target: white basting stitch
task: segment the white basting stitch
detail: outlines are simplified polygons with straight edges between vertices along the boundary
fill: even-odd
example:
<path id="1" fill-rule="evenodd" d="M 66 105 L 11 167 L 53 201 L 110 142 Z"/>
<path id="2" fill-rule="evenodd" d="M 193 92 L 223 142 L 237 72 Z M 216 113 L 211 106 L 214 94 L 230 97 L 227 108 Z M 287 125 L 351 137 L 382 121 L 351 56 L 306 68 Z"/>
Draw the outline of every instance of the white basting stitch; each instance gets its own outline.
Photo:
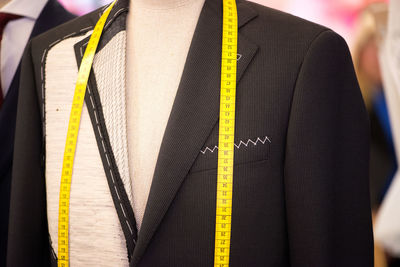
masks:
<path id="1" fill-rule="evenodd" d="M 124 207 L 123 207 L 121 198 L 118 192 L 113 173 L 111 168 L 111 164 L 107 153 L 106 151 L 105 144 L 103 138 L 101 134 L 101 129 L 100 131 L 99 123 L 97 123 L 97 130 L 101 139 L 103 150 L 106 157 L 109 169 L 114 188 L 115 191 L 121 208 L 123 212 L 124 217 L 130 231 L 131 235 L 133 235 L 133 232 L 131 227 L 128 221 Z M 97 113 L 95 108 L 93 106 L 93 110 L 96 117 L 96 122 L 97 120 Z M 90 94 L 90 98 L 92 99 L 92 97 Z"/>
<path id="2" fill-rule="evenodd" d="M 71 33 L 65 36 L 64 37 L 64 38 L 68 38 L 74 35 L 75 34 L 77 33 Z"/>
<path id="3" fill-rule="evenodd" d="M 89 26 L 89 27 L 84 28 L 79 31 L 82 32 L 83 32 L 93 28 L 93 26 Z"/>
<path id="4" fill-rule="evenodd" d="M 114 185 L 115 183 L 115 181 L 114 176 L 110 167 L 110 173 L 113 183 Z"/>
<path id="5" fill-rule="evenodd" d="M 47 49 L 45 49 L 43 55 L 42 56 L 41 63 L 45 62 L 44 61 L 45 55 L 47 51 Z"/>
<path id="6" fill-rule="evenodd" d="M 101 139 L 103 139 L 103 137 L 101 133 L 100 127 L 101 126 L 97 125 L 98 129 L 98 133 L 99 133 Z"/>
<path id="7" fill-rule="evenodd" d="M 238 61 L 242 58 L 242 54 L 239 54 L 238 52 L 237 57 L 237 61 Z"/>
<path id="8" fill-rule="evenodd" d="M 114 19 L 114 18 L 124 11 L 128 9 L 126 8 L 122 8 L 118 10 L 114 15 L 108 22 L 105 26 L 104 29 L 108 27 L 108 26 Z"/>
<path id="9" fill-rule="evenodd" d="M 110 162 L 108 155 L 109 154 L 106 154 L 106 158 L 109 166 L 111 165 Z"/>
<path id="10" fill-rule="evenodd" d="M 203 150 L 199 151 L 203 154 L 204 154 L 208 151 L 210 151 L 212 153 L 217 149 L 219 148 L 216 146 L 215 145 L 213 149 L 211 149 L 208 147 L 207 147 Z"/>
<path id="11" fill-rule="evenodd" d="M 41 91 L 43 97 L 44 95 L 44 84 L 41 85 Z"/>
<path id="12" fill-rule="evenodd" d="M 95 115 L 96 117 L 96 109 L 95 107 L 93 98 L 91 94 L 91 91 L 89 86 L 87 86 L 88 91 L 89 95 L 93 110 L 94 110 Z M 101 139 L 103 139 L 103 137 L 101 133 L 100 125 L 97 122 L 98 133 Z M 108 158 L 107 159 L 108 161 Z"/>
<path id="13" fill-rule="evenodd" d="M 114 183 L 114 188 L 117 195 L 118 200 L 122 200 L 121 199 L 118 192 L 116 185 Z"/>
<path id="14" fill-rule="evenodd" d="M 123 206 L 121 202 L 120 205 L 120 206 L 123 212 L 124 217 L 126 218 L 127 217 Z"/>
<path id="15" fill-rule="evenodd" d="M 101 137 L 101 140 L 104 153 L 105 154 L 110 172 L 111 178 L 113 183 L 114 189 L 117 195 L 118 200 L 121 207 L 126 221 L 127 221 L 127 217 L 124 209 L 122 203 L 122 201 L 118 192 L 118 189 L 117 189 L 114 177 L 111 167 L 111 164 L 108 155 L 106 151 L 105 144 L 103 138 Z M 99 124 L 96 125 L 98 126 L 97 129 L 100 136 L 101 136 L 101 133 L 100 129 Z M 93 110 L 97 121 L 97 114 L 96 109 L 93 108 Z M 133 234 L 132 231 L 131 234 Z M 91 98 L 91 95 L 90 96 Z M 129 227 L 129 224 L 128 225 Z"/>
<path id="16" fill-rule="evenodd" d="M 59 39 L 55 41 L 49 45 L 49 48 L 52 47 L 62 40 L 63 39 Z"/>
<path id="17" fill-rule="evenodd" d="M 91 95 L 90 94 L 90 98 L 93 109 L 95 109 L 95 107 L 93 99 Z"/>
<path id="18" fill-rule="evenodd" d="M 104 152 L 105 154 L 106 152 L 105 143 L 104 143 L 103 139 L 101 140 Z"/>
<path id="19" fill-rule="evenodd" d="M 126 219 L 125 221 L 128 227 L 131 234 L 132 236 L 133 234 L 133 232 L 129 223 Z M 136 245 L 135 239 L 134 242 Z"/>
<path id="20" fill-rule="evenodd" d="M 238 145 L 236 144 L 233 145 L 238 149 L 240 149 L 241 145 L 243 145 L 246 147 L 248 147 L 249 143 L 253 144 L 255 146 L 260 142 L 261 144 L 265 144 L 268 140 L 269 143 L 271 143 L 271 141 L 268 136 L 265 136 L 263 140 L 258 137 L 257 137 L 256 141 L 254 141 L 250 139 L 248 139 L 246 143 L 241 140 L 240 141 Z M 203 154 L 205 154 L 208 150 L 210 153 L 214 153 L 215 150 L 218 150 L 218 146 L 214 146 L 212 149 L 208 147 L 207 147 L 203 150 L 199 151 Z"/>
<path id="21" fill-rule="evenodd" d="M 97 114 L 98 113 L 94 112 L 95 116 L 96 124 L 99 124 L 99 120 L 98 119 Z"/>
<path id="22" fill-rule="evenodd" d="M 267 140 L 270 144 L 271 143 L 270 139 L 267 136 L 263 139 L 265 140 L 262 140 L 258 137 L 256 141 L 255 142 L 250 139 L 245 143 L 242 141 L 237 145 L 235 143 L 235 147 L 239 149 L 241 145 L 242 144 L 247 147 L 250 144 L 248 143 L 252 143 L 255 147 L 259 141 L 264 145 Z"/>

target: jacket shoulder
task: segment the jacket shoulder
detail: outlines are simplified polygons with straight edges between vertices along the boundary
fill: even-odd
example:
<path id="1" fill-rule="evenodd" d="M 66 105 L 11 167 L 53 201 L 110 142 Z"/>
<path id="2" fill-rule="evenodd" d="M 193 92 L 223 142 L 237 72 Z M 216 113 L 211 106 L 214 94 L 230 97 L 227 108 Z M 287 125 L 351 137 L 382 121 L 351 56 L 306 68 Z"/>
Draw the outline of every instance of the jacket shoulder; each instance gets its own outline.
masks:
<path id="1" fill-rule="evenodd" d="M 329 28 L 287 13 L 249 1 L 241 1 L 241 3 L 251 9 L 257 14 L 257 18 L 250 22 L 248 28 L 258 31 L 258 34 L 254 34 L 255 38 L 259 40 L 253 40 L 257 43 L 263 42 L 268 43 L 276 41 L 280 42 L 291 43 L 291 45 L 300 47 L 304 45 L 308 46 L 320 33 L 331 30 Z M 262 38 L 264 35 L 266 38 Z"/>
<path id="2" fill-rule="evenodd" d="M 36 54 L 36 52 L 43 51 L 47 49 L 56 43 L 61 41 L 70 37 L 82 35 L 93 29 L 95 25 L 105 8 L 103 7 L 98 9 L 80 17 L 75 18 L 65 23 L 51 29 L 35 37 L 31 41 L 31 45 L 33 54 Z"/>

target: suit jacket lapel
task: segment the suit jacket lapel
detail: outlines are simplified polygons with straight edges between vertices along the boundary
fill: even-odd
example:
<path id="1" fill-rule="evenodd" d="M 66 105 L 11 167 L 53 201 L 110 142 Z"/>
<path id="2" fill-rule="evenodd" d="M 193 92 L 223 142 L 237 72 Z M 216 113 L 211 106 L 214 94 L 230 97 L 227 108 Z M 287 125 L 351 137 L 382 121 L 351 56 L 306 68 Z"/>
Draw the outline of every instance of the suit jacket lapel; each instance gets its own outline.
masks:
<path id="1" fill-rule="evenodd" d="M 135 265 L 139 261 L 184 179 L 211 131 L 218 121 L 219 107 L 221 50 L 222 14 L 222 1 L 206 0 L 199 19 L 188 54 L 183 73 L 162 142 L 157 162 L 145 213 L 140 231 L 131 266 Z M 243 36 L 239 34 L 238 41 L 238 52 L 239 56 L 238 67 L 238 82 L 257 50 L 256 45 L 246 40 Z M 239 28 L 256 16 L 255 12 L 242 3 L 238 3 Z"/>

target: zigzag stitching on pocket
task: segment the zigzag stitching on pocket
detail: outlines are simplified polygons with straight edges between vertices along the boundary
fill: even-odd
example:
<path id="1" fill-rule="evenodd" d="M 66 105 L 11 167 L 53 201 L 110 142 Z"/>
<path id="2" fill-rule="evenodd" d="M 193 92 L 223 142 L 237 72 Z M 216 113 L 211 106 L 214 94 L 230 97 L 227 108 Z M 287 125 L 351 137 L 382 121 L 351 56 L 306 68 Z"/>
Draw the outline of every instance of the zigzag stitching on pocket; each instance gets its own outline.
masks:
<path id="1" fill-rule="evenodd" d="M 248 139 L 246 143 L 241 140 L 240 140 L 239 144 L 234 144 L 235 148 L 240 149 L 240 148 L 243 144 L 247 148 L 250 143 L 253 144 L 255 146 L 260 143 L 264 145 L 266 142 L 271 143 L 271 141 L 268 136 L 265 136 L 264 139 L 260 139 L 260 137 L 256 137 L 258 138 L 254 141 L 252 139 Z M 207 147 L 203 150 L 199 151 L 203 154 L 206 154 L 208 150 L 210 153 L 214 153 L 215 150 L 218 150 L 218 146 L 214 146 L 212 149 L 208 147 Z"/>

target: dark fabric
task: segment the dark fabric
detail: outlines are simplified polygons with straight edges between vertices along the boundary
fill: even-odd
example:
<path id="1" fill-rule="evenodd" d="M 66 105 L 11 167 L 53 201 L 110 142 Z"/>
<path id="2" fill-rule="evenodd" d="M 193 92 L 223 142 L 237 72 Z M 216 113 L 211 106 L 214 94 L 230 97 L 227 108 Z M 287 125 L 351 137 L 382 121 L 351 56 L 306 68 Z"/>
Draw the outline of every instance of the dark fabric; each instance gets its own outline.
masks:
<path id="1" fill-rule="evenodd" d="M 238 77 L 235 144 L 247 143 L 235 150 L 231 253 L 230 266 L 269 266 L 273 267 L 306 266 L 332 267 L 343 266 L 373 266 L 373 246 L 368 187 L 369 125 L 347 46 L 343 39 L 335 33 L 321 26 L 250 2 L 239 1 Z M 220 0 L 206 0 L 198 22 L 161 146 L 145 213 L 130 266 L 213 266 L 214 244 L 217 152 L 199 152 L 217 146 L 220 72 L 222 7 Z M 45 211 L 45 182 L 43 162 L 39 158 L 44 155 L 40 104 L 41 98 L 40 56 L 53 42 L 96 23 L 99 15 L 98 10 L 33 40 L 31 48 L 25 56 L 23 77 L 32 81 L 22 84 L 16 136 L 16 152 L 23 152 L 30 143 L 28 152 L 15 154 L 8 261 L 11 266 L 30 266 L 48 261 L 41 252 L 47 251 L 48 235 Z M 117 19 L 119 11 L 127 7 L 129 0 L 119 0 L 110 15 L 110 24 Z M 24 193 L 27 189 L 36 193 L 27 197 Z M 32 214 L 22 212 L 29 204 Z M 255 141 L 268 136 L 270 142 Z"/>
<path id="2" fill-rule="evenodd" d="M 391 258 L 393 259 L 389 259 L 388 267 L 400 267 L 400 258 Z"/>
<path id="3" fill-rule="evenodd" d="M 379 112 L 375 104 L 368 112 L 371 124 L 371 133 L 370 156 L 370 177 L 371 199 L 371 205 L 373 209 L 377 210 L 381 203 L 387 190 L 389 187 L 397 169 L 397 162 L 389 123 L 385 128 L 384 123 L 388 117 L 384 118 L 378 114 L 383 112 Z M 384 102 L 380 105 L 386 105 L 383 94 L 379 98 Z M 388 116 L 387 112 L 385 109 L 384 114 Z"/>
<path id="4" fill-rule="evenodd" d="M 6 260 L 7 241 L 10 198 L 11 174 L 12 162 L 14 146 L 14 137 L 18 95 L 20 71 L 20 65 L 15 74 L 7 94 L 5 97 L 3 105 L 0 111 L 0 266 L 5 266 Z M 45 6 L 35 23 L 30 38 L 32 38 L 47 30 L 71 19 L 75 17 L 66 11 L 56 0 L 50 0 Z"/>
<path id="5" fill-rule="evenodd" d="M 5 30 L 5 27 L 9 21 L 21 18 L 21 16 L 7 13 L 4 13 L 0 12 L 0 46 L 1 48 L 1 44 L 4 28 Z M 2 87 L 1 82 L 1 76 L 0 78 L 0 109 L 1 111 L 2 104 L 4 99 Z"/>
<path id="6" fill-rule="evenodd" d="M 291 113 L 287 135 L 285 162 L 285 193 L 290 253 L 292 260 L 302 266 L 372 266 L 373 261 L 372 250 L 371 223 L 369 202 L 368 169 L 368 146 L 369 140 L 367 115 L 360 97 L 357 83 L 353 69 L 350 55 L 343 39 L 330 32 L 324 32 L 315 39 L 306 56 L 299 74 L 292 102 Z M 305 255 L 310 258 L 312 264 L 304 264 Z M 291 240 L 302 240 L 297 244 Z"/>
<path id="7" fill-rule="evenodd" d="M 23 174 L 25 178 L 12 181 L 12 187 L 10 213 L 9 239 L 8 254 L 8 266 L 46 266 L 49 258 L 49 249 L 42 249 L 49 247 L 47 235 L 40 234 L 47 230 L 45 184 L 37 182 L 37 177 L 44 177 L 42 147 L 41 128 L 36 126 L 41 123 L 40 113 L 30 111 L 39 108 L 37 101 L 37 94 L 34 88 L 34 74 L 31 68 L 24 68 L 22 71 L 21 87 L 24 88 L 23 93 L 18 102 L 18 113 L 26 113 L 28 121 L 24 122 L 24 127 L 27 131 L 21 132 L 17 132 L 15 146 L 14 161 L 17 163 L 23 159 L 29 158 L 30 162 L 25 166 L 13 169 L 13 179 L 19 175 Z M 22 245 L 29 240 L 35 240 L 37 245 L 30 248 L 29 251 L 24 251 L 25 257 L 20 256 L 21 250 L 17 248 Z M 23 65 L 32 64 L 30 49 L 28 45 L 23 61 Z M 33 202 L 13 201 L 19 198 L 36 199 Z M 17 220 L 18 226 L 22 226 L 24 230 L 15 228 Z M 24 216 L 31 217 L 29 221 L 24 220 Z M 18 264 L 20 260 L 24 260 L 25 264 Z M 17 129 L 21 127 L 18 120 Z M 15 210 L 20 210 L 18 214 L 14 213 Z M 20 259 L 15 261 L 16 254 Z M 25 90 L 30 87 L 32 90 Z M 12 246 L 17 243 L 18 246 Z M 13 189 L 21 189 L 17 191 Z"/>

